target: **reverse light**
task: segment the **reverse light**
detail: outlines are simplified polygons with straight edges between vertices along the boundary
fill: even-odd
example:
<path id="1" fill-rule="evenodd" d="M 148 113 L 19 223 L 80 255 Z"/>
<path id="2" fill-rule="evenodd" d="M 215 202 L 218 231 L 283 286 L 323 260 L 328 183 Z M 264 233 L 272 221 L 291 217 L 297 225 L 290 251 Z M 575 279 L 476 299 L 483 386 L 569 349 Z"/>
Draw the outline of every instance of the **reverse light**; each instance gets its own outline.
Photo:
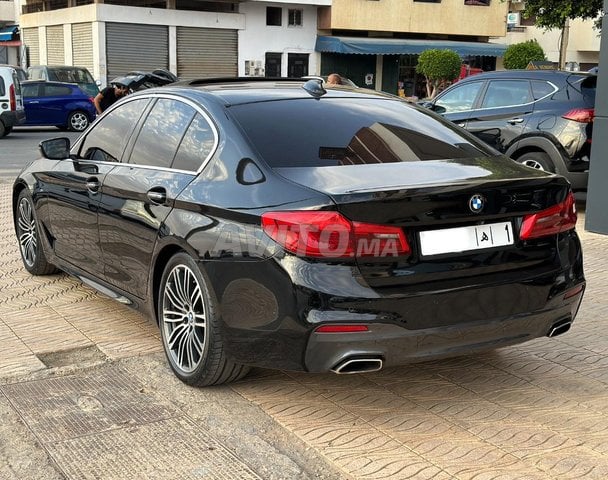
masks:
<path id="1" fill-rule="evenodd" d="M 526 240 L 547 236 L 570 230 L 575 228 L 577 219 L 574 193 L 570 192 L 563 202 L 549 208 L 536 213 L 524 216 L 520 232 L 520 240 Z"/>
<path id="2" fill-rule="evenodd" d="M 314 330 L 317 333 L 344 333 L 363 332 L 369 330 L 367 325 L 323 325 Z"/>
<path id="3" fill-rule="evenodd" d="M 383 257 L 408 255 L 412 252 L 402 228 L 358 222 L 352 222 L 337 212 L 323 211 L 290 211 L 288 212 L 267 212 L 262 215 L 262 225 L 264 232 L 280 245 L 288 251 L 297 255 L 309 257 L 341 258 L 356 257 Z"/>
<path id="4" fill-rule="evenodd" d="M 589 123 L 593 122 L 594 118 L 594 108 L 576 108 L 569 111 L 562 116 L 562 118 L 582 123 Z"/>

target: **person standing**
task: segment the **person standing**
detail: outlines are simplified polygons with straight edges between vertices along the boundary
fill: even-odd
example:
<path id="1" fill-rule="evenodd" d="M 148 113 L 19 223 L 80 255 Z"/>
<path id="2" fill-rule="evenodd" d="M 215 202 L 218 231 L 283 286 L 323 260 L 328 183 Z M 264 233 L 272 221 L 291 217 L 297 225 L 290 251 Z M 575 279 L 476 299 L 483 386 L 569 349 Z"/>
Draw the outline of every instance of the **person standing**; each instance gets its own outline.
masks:
<path id="1" fill-rule="evenodd" d="M 93 102 L 97 111 L 98 116 L 100 114 L 119 99 L 127 94 L 128 90 L 128 87 L 120 83 L 113 83 L 112 85 L 105 88 L 95 97 Z"/>

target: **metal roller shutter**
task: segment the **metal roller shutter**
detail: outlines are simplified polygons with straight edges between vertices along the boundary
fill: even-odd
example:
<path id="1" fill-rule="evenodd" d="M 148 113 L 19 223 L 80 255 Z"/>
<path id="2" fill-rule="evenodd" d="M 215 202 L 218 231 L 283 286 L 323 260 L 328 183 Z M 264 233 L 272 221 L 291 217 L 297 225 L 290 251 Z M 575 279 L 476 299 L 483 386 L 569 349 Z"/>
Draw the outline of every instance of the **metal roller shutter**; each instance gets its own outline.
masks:
<path id="1" fill-rule="evenodd" d="M 64 33 L 64 29 L 63 25 L 58 25 L 56 26 L 50 26 L 46 28 L 47 46 L 47 65 L 65 65 Z"/>
<path id="2" fill-rule="evenodd" d="M 22 41 L 26 46 L 28 50 L 28 55 L 29 61 L 28 66 L 36 65 L 40 65 L 39 45 L 38 28 L 26 28 L 21 30 L 21 37 Z"/>
<path id="3" fill-rule="evenodd" d="M 237 30 L 184 27 L 177 27 L 177 58 L 178 76 L 182 79 L 188 79 L 223 76 L 236 76 L 238 72 L 237 67 L 238 58 L 237 51 L 238 46 L 237 37 Z"/>
<path id="4" fill-rule="evenodd" d="M 72 25 L 72 39 L 73 65 L 87 68 L 92 74 L 94 70 L 93 47 L 92 23 L 79 23 Z"/>
<path id="5" fill-rule="evenodd" d="M 108 81 L 116 77 L 124 75 L 131 71 L 150 71 L 161 68 L 168 69 L 169 58 L 168 37 L 168 26 L 113 23 L 106 23 L 106 46 Z"/>

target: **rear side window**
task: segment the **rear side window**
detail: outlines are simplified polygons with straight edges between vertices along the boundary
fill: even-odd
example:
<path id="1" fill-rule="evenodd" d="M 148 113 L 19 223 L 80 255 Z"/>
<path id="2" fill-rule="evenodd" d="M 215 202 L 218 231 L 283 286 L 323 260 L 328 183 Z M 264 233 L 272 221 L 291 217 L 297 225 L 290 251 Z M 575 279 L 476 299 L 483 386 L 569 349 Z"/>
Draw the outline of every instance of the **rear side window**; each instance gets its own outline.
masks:
<path id="1" fill-rule="evenodd" d="M 39 87 L 37 84 L 31 85 L 27 84 L 29 85 L 23 85 L 22 90 L 23 96 L 26 97 L 34 97 L 38 96 L 38 91 Z"/>
<path id="2" fill-rule="evenodd" d="M 58 85 L 45 85 L 44 87 L 43 96 L 47 97 L 56 96 L 66 96 L 72 94 L 72 90 L 70 87 Z"/>
<path id="3" fill-rule="evenodd" d="M 213 151 L 215 144 L 215 135 L 212 127 L 202 115 L 197 114 L 188 129 L 182 140 L 172 165 L 173 168 L 183 170 L 196 171 L 209 156 Z"/>
<path id="4" fill-rule="evenodd" d="M 6 89 L 4 80 L 1 75 L 0 78 L 0 96 L 5 96 L 6 94 Z"/>
<path id="5" fill-rule="evenodd" d="M 481 108 L 490 108 L 514 106 L 531 102 L 529 81 L 525 80 L 494 80 L 489 83 Z"/>
<path id="6" fill-rule="evenodd" d="M 551 84 L 547 82 L 543 81 L 535 81 L 537 80 L 531 82 L 534 101 L 545 97 L 555 92 L 556 88 Z"/>
<path id="7" fill-rule="evenodd" d="M 319 99 L 300 99 L 244 104 L 230 107 L 230 112 L 234 115 L 253 145 L 271 167 L 331 166 L 478 157 L 496 154 L 482 144 L 450 123 L 425 110 L 413 107 L 405 102 L 385 99 L 352 99 L 331 97 Z"/>

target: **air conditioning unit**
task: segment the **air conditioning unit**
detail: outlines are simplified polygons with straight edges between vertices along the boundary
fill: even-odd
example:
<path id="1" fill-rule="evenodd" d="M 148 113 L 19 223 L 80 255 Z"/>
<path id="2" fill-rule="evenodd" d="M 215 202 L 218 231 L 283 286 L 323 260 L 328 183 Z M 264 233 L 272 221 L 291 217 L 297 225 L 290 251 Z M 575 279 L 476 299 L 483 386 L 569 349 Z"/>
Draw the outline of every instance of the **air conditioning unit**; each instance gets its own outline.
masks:
<path id="1" fill-rule="evenodd" d="M 524 3 L 524 0 L 510 0 L 511 2 L 511 3 L 515 4 Z"/>

